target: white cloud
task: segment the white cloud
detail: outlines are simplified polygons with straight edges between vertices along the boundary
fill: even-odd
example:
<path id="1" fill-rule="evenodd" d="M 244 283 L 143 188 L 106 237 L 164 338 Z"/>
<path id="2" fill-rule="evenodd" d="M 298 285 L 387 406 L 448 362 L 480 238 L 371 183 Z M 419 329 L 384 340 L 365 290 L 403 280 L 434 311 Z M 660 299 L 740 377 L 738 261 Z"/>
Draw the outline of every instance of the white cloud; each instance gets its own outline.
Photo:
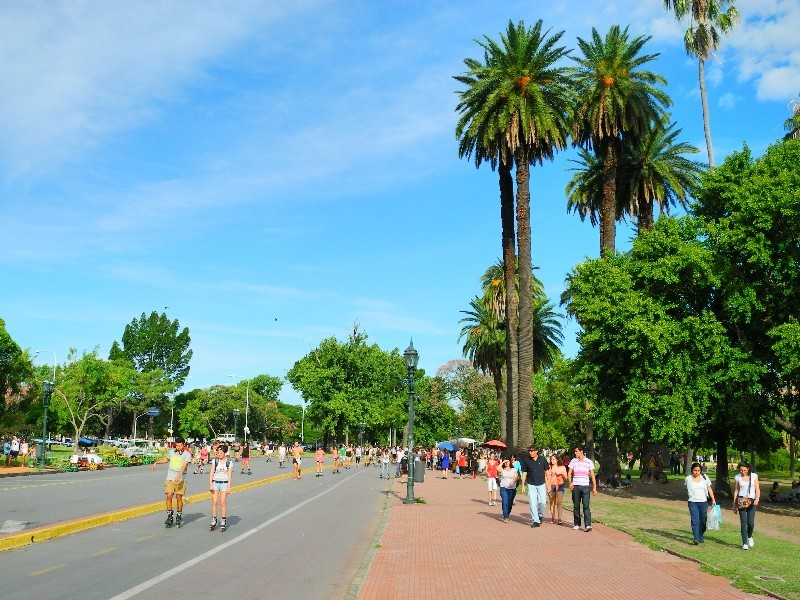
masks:
<path id="1" fill-rule="evenodd" d="M 718 107 L 725 109 L 732 109 L 740 99 L 734 94 L 729 92 L 724 94 L 719 98 L 718 103 Z"/>
<path id="2" fill-rule="evenodd" d="M 798 51 L 798 32 L 800 32 L 800 3 L 796 0 L 743 0 L 738 4 L 743 23 L 730 34 L 730 46 L 736 53 L 739 65 L 739 81 L 755 81 L 758 100 L 783 100 L 796 94 L 800 85 L 800 51 Z"/>
<path id="3" fill-rule="evenodd" d="M 93 147 L 115 132 L 153 118 L 159 111 L 159 105 L 175 98 L 184 82 L 203 78 L 207 62 L 251 33 L 254 27 L 280 17 L 287 9 L 280 3 L 266 5 L 252 2 L 187 4 L 176 2 L 103 3 L 71 1 L 59 2 L 4 3 L 0 9 L 0 53 L 4 66 L 4 83 L 0 90 L 0 111 L 4 116 L 0 130 L 0 159 L 11 164 L 8 169 L 13 174 L 41 168 L 52 160 L 60 160 Z"/>

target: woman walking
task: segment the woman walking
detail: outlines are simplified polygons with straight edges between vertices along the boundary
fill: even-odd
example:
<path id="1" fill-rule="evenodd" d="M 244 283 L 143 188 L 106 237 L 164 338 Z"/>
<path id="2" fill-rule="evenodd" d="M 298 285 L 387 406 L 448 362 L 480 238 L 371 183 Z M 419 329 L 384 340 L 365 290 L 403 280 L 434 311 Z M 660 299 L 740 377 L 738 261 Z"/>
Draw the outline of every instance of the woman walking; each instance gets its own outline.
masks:
<path id="1" fill-rule="evenodd" d="M 557 518 L 558 525 L 562 525 L 563 503 L 563 499 L 565 486 L 565 482 L 567 478 L 567 470 L 555 454 L 550 455 L 550 468 L 546 473 L 549 511 L 551 516 L 551 523 L 555 523 Z"/>
<path id="2" fill-rule="evenodd" d="M 509 522 L 510 511 L 513 504 L 516 493 L 516 488 L 519 477 L 519 473 L 512 465 L 509 459 L 504 459 L 499 473 L 500 477 L 500 482 L 499 484 L 502 508 L 502 522 Z"/>
<path id="3" fill-rule="evenodd" d="M 760 491 L 758 475 L 752 471 L 748 463 L 744 462 L 738 464 L 739 473 L 735 477 L 735 486 L 733 500 L 733 512 L 738 513 L 740 520 L 742 545 L 743 551 L 754 547 L 753 535 L 756 509 L 760 499 Z"/>
<path id="4" fill-rule="evenodd" d="M 448 451 L 444 450 L 442 456 L 440 464 L 443 475 L 443 479 L 448 479 L 448 473 L 450 465 L 450 457 Z"/>
<path id="5" fill-rule="evenodd" d="M 685 483 L 688 494 L 688 506 L 689 510 L 691 527 L 693 536 L 693 544 L 697 545 L 704 542 L 704 535 L 706 528 L 706 522 L 709 497 L 715 505 L 716 502 L 710 480 L 702 473 L 702 469 L 699 463 L 696 462 L 691 465 L 691 475 L 686 476 Z"/>

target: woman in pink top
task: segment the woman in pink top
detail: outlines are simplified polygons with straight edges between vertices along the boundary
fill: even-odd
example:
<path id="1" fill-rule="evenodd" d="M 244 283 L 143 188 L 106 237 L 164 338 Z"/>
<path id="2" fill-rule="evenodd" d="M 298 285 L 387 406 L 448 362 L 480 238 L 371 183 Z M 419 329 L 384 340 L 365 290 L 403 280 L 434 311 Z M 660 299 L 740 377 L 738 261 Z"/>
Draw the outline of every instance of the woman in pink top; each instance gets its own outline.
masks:
<path id="1" fill-rule="evenodd" d="M 554 453 L 550 458 L 550 469 L 544 474 L 547 478 L 547 485 L 548 503 L 551 516 L 551 523 L 555 523 L 557 513 L 558 525 L 562 524 L 563 497 L 567 473 L 566 469 Z"/>

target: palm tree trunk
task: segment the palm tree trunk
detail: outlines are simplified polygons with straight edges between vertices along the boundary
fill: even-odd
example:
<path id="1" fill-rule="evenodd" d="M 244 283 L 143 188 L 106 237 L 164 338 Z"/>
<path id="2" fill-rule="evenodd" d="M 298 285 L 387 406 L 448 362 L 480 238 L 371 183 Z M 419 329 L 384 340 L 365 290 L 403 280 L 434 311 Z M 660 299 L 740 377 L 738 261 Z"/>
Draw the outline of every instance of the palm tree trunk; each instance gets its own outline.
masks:
<path id="1" fill-rule="evenodd" d="M 699 67 L 699 83 L 702 107 L 704 130 L 707 148 L 708 160 L 709 167 L 713 169 L 715 165 L 714 160 L 711 134 L 710 127 L 710 122 L 707 97 L 706 90 L 704 72 L 704 61 L 702 57 L 698 57 Z"/>
<path id="2" fill-rule="evenodd" d="M 640 198 L 638 202 L 637 219 L 637 236 L 641 236 L 645 232 L 652 231 L 654 223 L 654 216 L 653 201 L 648 199 Z"/>
<path id="3" fill-rule="evenodd" d="M 500 188 L 503 258 L 504 269 L 505 299 L 506 355 L 506 434 L 505 443 L 510 447 L 516 447 L 515 429 L 517 365 L 517 312 L 518 306 L 516 286 L 516 260 L 513 180 L 511 176 L 511 160 L 501 160 L 498 171 Z"/>
<path id="4" fill-rule="evenodd" d="M 502 369 L 492 369 L 492 375 L 499 409 L 500 425 L 500 439 L 504 441 L 507 437 L 507 406 L 504 388 L 503 385 L 503 376 Z"/>
<path id="5" fill-rule="evenodd" d="M 603 162 L 603 194 L 600 219 L 600 252 L 601 258 L 613 256 L 615 249 L 615 237 L 617 210 L 616 193 L 616 176 L 617 164 L 616 139 L 608 136 L 602 140 Z"/>
<path id="6" fill-rule="evenodd" d="M 530 176 L 529 163 L 521 153 L 516 158 L 516 202 L 519 294 L 519 324 L 518 353 L 519 367 L 517 383 L 518 395 L 518 403 L 516 449 L 527 448 L 533 441 L 531 417 L 533 361 L 533 321 L 532 276 L 530 199 L 529 180 Z"/>

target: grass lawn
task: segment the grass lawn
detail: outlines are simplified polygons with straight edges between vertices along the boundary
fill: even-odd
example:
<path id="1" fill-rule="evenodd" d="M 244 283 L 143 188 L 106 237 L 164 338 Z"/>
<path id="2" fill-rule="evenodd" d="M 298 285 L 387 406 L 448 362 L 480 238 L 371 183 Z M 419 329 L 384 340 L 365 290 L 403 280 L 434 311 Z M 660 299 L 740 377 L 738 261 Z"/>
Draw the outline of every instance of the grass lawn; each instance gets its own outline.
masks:
<path id="1" fill-rule="evenodd" d="M 693 546 L 683 477 L 674 477 L 666 484 L 643 485 L 636 480 L 632 491 L 601 492 L 591 500 L 593 516 L 598 521 L 630 534 L 634 539 L 655 549 L 669 550 L 702 562 L 704 571 L 726 577 L 736 587 L 751 593 L 762 593 L 755 585 L 787 598 L 800 599 L 800 504 L 775 504 L 766 502 L 769 479 L 762 481 L 762 501 L 757 512 L 754 538 L 756 547 L 748 551 L 742 550 L 739 522 L 739 517 L 730 510 L 731 499 L 718 499 L 723 509 L 723 523 L 719 531 L 708 531 L 705 536 L 706 542 L 698 546 Z M 781 578 L 785 581 L 761 580 L 757 576 Z"/>

